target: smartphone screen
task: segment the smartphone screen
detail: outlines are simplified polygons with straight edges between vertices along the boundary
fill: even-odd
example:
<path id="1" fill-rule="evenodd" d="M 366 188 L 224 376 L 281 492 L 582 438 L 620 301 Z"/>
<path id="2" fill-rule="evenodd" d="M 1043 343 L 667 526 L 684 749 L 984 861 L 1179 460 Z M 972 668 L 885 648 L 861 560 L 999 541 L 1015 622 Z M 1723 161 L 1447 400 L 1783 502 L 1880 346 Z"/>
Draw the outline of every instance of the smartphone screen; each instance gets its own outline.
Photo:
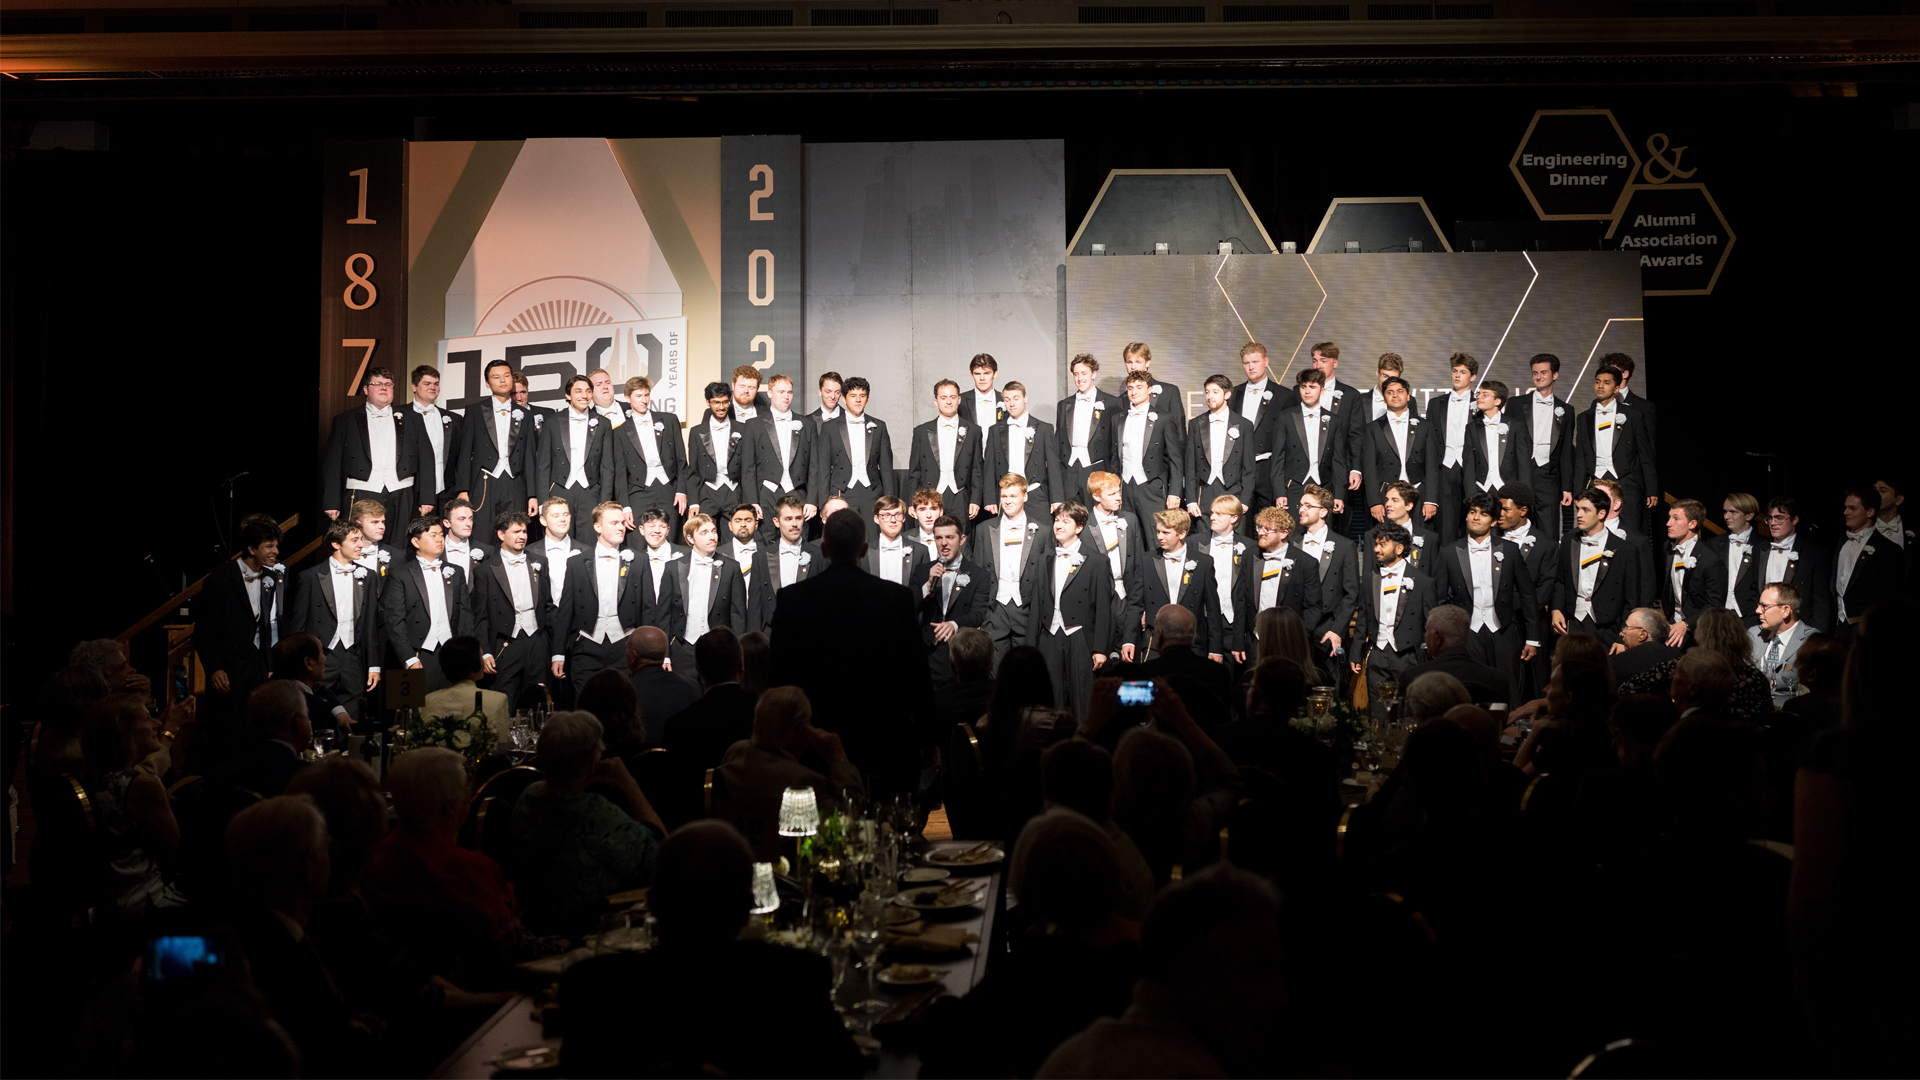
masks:
<path id="1" fill-rule="evenodd" d="M 1127 706 L 1141 706 L 1152 705 L 1154 698 L 1154 683 L 1146 680 L 1133 680 L 1120 683 L 1118 699 L 1120 705 Z"/>
<path id="2" fill-rule="evenodd" d="M 224 967 L 224 956 L 212 940 L 203 936 L 163 936 L 151 938 L 145 971 L 145 978 L 155 981 L 177 980 L 192 977 L 198 967 Z"/>

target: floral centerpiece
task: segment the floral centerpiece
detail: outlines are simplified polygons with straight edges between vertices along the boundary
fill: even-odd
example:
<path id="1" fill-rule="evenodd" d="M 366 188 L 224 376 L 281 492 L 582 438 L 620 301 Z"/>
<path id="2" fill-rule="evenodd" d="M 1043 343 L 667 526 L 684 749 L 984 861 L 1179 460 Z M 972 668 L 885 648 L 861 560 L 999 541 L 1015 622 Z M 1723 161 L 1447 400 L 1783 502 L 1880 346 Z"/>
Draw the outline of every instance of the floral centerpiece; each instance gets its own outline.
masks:
<path id="1" fill-rule="evenodd" d="M 448 716 L 420 718 L 394 734 L 394 749 L 398 751 L 429 747 L 445 747 L 460 753 L 471 762 L 477 762 L 491 750 L 498 738 L 487 718 L 476 716 Z"/>
<path id="2" fill-rule="evenodd" d="M 1288 723 L 1297 730 L 1337 744 L 1350 746 L 1366 740 L 1372 718 L 1366 711 L 1355 708 L 1347 701 L 1336 698 L 1327 705 L 1325 713 L 1317 718 L 1310 714 L 1310 706 L 1304 706 Z"/>

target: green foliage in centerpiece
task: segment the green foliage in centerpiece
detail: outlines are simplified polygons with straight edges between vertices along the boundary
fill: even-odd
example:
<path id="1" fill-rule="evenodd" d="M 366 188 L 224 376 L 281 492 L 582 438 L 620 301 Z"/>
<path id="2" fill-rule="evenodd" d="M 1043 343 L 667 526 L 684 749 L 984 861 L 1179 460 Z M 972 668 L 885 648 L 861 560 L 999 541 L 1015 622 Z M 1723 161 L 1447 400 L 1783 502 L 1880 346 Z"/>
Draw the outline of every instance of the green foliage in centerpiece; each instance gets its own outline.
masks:
<path id="1" fill-rule="evenodd" d="M 455 750 L 472 762 L 477 762 L 491 750 L 497 739 L 490 723 L 483 717 L 440 716 L 420 719 L 395 734 L 394 746 L 396 751 L 428 747 L 442 747 Z"/>
<path id="2" fill-rule="evenodd" d="M 1331 723 L 1332 741 L 1351 745 L 1365 740 L 1372 720 L 1366 711 L 1354 708 L 1348 701 L 1336 699 L 1328 705 L 1327 712 L 1319 719 L 1322 724 Z M 1309 735 L 1316 735 L 1316 718 L 1309 713 L 1310 706 L 1303 705 L 1302 710 L 1289 720 L 1289 724 L 1297 730 Z"/>

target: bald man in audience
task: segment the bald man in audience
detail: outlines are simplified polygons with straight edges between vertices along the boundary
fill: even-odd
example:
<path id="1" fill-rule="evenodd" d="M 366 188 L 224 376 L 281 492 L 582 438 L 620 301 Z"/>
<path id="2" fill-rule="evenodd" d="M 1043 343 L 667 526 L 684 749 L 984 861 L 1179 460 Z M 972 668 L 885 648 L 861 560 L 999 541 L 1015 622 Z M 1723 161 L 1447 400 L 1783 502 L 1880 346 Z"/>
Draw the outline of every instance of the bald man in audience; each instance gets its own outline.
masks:
<path id="1" fill-rule="evenodd" d="M 1198 625 L 1192 611 L 1184 605 L 1171 603 L 1156 610 L 1152 626 L 1154 658 L 1139 665 L 1140 678 L 1164 678 L 1181 698 L 1190 713 L 1203 728 L 1213 728 L 1230 720 L 1232 681 L 1226 666 L 1194 651 Z"/>
<path id="2" fill-rule="evenodd" d="M 664 631 L 654 626 L 642 626 L 629 636 L 626 657 L 627 669 L 631 675 L 642 720 L 645 726 L 644 739 L 656 747 L 664 741 L 667 719 L 700 700 L 701 694 L 691 676 L 693 672 L 679 673 L 668 668 L 669 641 Z"/>

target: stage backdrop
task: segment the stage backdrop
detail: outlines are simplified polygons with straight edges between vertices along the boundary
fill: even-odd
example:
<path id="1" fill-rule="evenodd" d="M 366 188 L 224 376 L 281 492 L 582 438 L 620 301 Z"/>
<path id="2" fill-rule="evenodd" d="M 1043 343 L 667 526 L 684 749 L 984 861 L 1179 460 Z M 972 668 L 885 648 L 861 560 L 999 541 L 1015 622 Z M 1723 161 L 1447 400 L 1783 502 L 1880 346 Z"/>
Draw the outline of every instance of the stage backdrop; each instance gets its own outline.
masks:
<path id="1" fill-rule="evenodd" d="M 1364 390 L 1374 385 L 1377 357 L 1389 351 L 1400 355 L 1420 403 L 1449 387 L 1447 358 L 1456 350 L 1480 360 L 1482 378 L 1498 379 L 1515 392 L 1529 387 L 1529 358 L 1551 352 L 1563 361 L 1559 393 L 1580 408 L 1591 402 L 1590 361 L 1615 350 L 1644 359 L 1639 256 L 1629 252 L 1531 252 L 1512 253 L 1067 257 L 1068 325 L 1072 352 L 1092 352 L 1101 362 L 1100 385 L 1117 391 L 1124 374 L 1120 352 L 1129 341 L 1146 341 L 1154 351 L 1153 371 L 1183 387 L 1189 418 L 1203 410 L 1203 381 L 1214 372 L 1243 380 L 1238 349 L 1250 339 L 1267 345 L 1275 377 L 1287 381 L 1308 362 L 1312 344 L 1333 340 L 1341 349 L 1340 379 Z"/>

